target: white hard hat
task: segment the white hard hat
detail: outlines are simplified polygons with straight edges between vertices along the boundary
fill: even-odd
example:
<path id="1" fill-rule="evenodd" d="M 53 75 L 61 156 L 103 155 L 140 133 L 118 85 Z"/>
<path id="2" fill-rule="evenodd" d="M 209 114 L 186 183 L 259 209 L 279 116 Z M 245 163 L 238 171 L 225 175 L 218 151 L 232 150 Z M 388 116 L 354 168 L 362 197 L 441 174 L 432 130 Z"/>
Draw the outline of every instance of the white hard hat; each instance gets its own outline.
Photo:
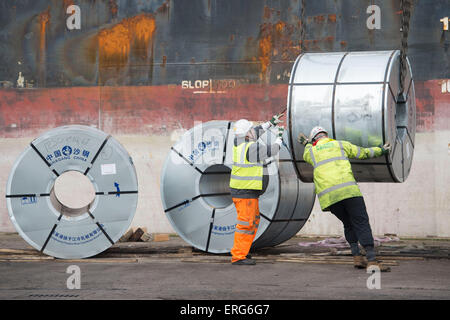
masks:
<path id="1" fill-rule="evenodd" d="M 253 127 L 253 123 L 245 119 L 241 119 L 236 122 L 235 121 L 234 127 L 233 129 L 236 136 L 240 136 L 242 137 L 246 135 L 249 130 Z"/>
<path id="2" fill-rule="evenodd" d="M 323 128 L 319 126 L 317 126 L 313 128 L 310 133 L 309 140 L 312 141 L 316 135 L 322 132 L 326 133 L 327 135 L 327 131 Z"/>

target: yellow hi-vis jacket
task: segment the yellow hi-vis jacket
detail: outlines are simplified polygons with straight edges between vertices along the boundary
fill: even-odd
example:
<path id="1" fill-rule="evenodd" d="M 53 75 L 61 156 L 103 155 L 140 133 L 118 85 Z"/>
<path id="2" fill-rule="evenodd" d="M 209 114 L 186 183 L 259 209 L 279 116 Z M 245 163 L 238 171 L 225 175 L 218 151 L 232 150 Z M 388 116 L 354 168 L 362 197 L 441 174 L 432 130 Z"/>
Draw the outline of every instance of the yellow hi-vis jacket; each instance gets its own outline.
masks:
<path id="1" fill-rule="evenodd" d="M 233 163 L 230 180 L 230 187 L 236 189 L 243 189 L 262 190 L 263 186 L 263 165 L 260 163 L 254 162 L 256 163 L 249 162 L 246 157 L 248 149 L 252 143 L 256 143 L 253 141 L 248 142 L 243 142 L 237 146 L 233 146 Z"/>
<path id="2" fill-rule="evenodd" d="M 378 147 L 365 148 L 354 145 L 346 141 L 339 141 L 328 138 L 322 138 L 313 147 L 309 142 L 305 147 L 303 159 L 314 167 L 313 175 L 316 193 L 318 196 L 322 211 L 329 211 L 329 206 L 342 200 L 353 197 L 362 196 L 362 195 L 353 175 L 349 158 L 362 159 L 377 157 L 382 155 L 382 150 Z"/>

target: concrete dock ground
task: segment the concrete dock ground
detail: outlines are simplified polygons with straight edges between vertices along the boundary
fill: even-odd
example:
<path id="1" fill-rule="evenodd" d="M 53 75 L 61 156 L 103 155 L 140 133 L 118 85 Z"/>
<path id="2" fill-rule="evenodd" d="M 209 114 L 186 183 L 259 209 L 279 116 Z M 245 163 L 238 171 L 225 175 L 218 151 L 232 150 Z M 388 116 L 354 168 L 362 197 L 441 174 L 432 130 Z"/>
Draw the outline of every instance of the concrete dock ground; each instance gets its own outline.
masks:
<path id="1" fill-rule="evenodd" d="M 379 279 L 368 278 L 374 275 L 353 268 L 349 250 L 318 246 L 300 246 L 298 242 L 315 242 L 322 239 L 295 237 L 277 247 L 260 249 L 252 253 L 257 262 L 257 266 L 231 266 L 228 254 L 214 255 L 194 250 L 179 237 L 171 236 L 168 242 L 151 242 L 118 243 L 96 257 L 79 260 L 62 260 L 42 255 L 28 245 L 17 233 L 0 233 L 0 299 L 161 299 L 238 300 L 245 299 L 268 300 L 291 299 L 450 299 L 450 241 L 446 239 L 412 239 L 381 243 L 377 248 L 380 260 L 391 266 L 391 273 L 381 273 Z M 68 266 L 79 266 L 80 289 L 68 289 L 68 282 L 74 284 L 70 278 L 74 275 L 68 272 Z M 368 289 L 368 282 L 370 288 L 379 283 L 379 288 Z"/>

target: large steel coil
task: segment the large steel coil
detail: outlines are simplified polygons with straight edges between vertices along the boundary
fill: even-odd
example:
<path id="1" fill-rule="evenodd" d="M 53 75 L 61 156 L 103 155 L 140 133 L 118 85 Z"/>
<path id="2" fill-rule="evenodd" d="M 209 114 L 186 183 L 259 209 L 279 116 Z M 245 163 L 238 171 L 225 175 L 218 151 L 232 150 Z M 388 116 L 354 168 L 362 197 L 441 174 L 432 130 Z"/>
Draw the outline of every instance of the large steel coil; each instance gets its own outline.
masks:
<path id="1" fill-rule="evenodd" d="M 19 234 L 32 246 L 43 253 L 60 258 L 83 258 L 95 255 L 107 249 L 119 239 L 129 227 L 134 216 L 137 204 L 138 189 L 135 169 L 131 159 L 126 150 L 112 137 L 99 130 L 86 126 L 70 125 L 50 130 L 30 143 L 14 164 L 7 183 L 7 205 L 10 217 Z"/>
<path id="2" fill-rule="evenodd" d="M 355 179 L 360 182 L 404 182 L 409 174 L 413 157 L 416 120 L 414 85 L 409 62 L 407 62 L 404 93 L 399 93 L 400 69 L 399 63 L 400 51 L 392 51 L 357 52 L 319 53 L 306 53 L 299 56 L 296 60 L 291 73 L 288 97 L 288 125 L 290 133 L 289 139 L 296 165 L 297 176 L 304 182 L 311 182 L 313 178 L 313 167 L 303 161 L 303 146 L 295 140 L 300 131 L 307 135 L 314 126 L 322 126 L 327 130 L 332 139 L 345 140 L 362 147 L 371 147 L 390 142 L 393 147 L 389 155 L 368 160 L 351 160 Z"/>
<path id="3" fill-rule="evenodd" d="M 232 248 L 237 215 L 230 193 L 229 182 L 232 163 L 232 152 L 234 135 L 231 129 L 233 124 L 229 121 L 211 121 L 194 127 L 185 133 L 181 139 L 173 146 L 165 162 L 161 176 L 161 194 L 163 205 L 168 219 L 178 234 L 188 243 L 198 249 L 213 253 L 228 253 Z M 286 241 L 297 233 L 307 221 L 313 206 L 315 198 L 314 185 L 303 183 L 297 179 L 288 148 L 283 146 L 278 159 L 268 159 L 264 170 L 269 176 L 269 185 L 259 201 L 261 220 L 252 248 L 273 246 Z M 259 139 L 269 144 L 275 140 L 275 134 L 268 132 Z"/>

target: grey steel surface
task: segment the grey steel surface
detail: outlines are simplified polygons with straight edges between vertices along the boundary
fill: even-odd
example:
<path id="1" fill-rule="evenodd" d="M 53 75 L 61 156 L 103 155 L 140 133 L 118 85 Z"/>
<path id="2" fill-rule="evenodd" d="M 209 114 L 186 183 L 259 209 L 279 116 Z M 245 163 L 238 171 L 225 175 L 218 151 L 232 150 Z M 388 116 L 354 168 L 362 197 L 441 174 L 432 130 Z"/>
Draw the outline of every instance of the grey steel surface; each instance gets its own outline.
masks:
<path id="1" fill-rule="evenodd" d="M 212 121 L 196 126 L 188 131 L 173 147 L 166 160 L 161 175 L 161 198 L 168 219 L 178 234 L 188 243 L 201 250 L 214 253 L 225 253 L 232 249 L 236 220 L 236 210 L 229 193 L 229 177 L 232 166 L 232 152 L 234 136 L 231 121 Z M 259 203 L 261 218 L 253 247 L 257 248 L 279 244 L 295 235 L 307 221 L 315 200 L 314 185 L 301 183 L 296 177 L 289 151 L 283 146 L 278 161 L 268 161 L 265 169 L 269 176 L 269 184 Z M 276 139 L 271 132 L 260 138 L 269 144 Z"/>
<path id="2" fill-rule="evenodd" d="M 290 130 L 290 145 L 294 151 L 294 157 L 298 176 L 302 181 L 309 182 L 313 181 L 313 167 L 303 161 L 303 146 L 295 140 L 300 131 L 308 135 L 312 128 L 319 125 L 325 128 L 332 139 L 345 140 L 362 147 L 371 147 L 390 142 L 393 147 L 389 155 L 366 160 L 351 160 L 355 179 L 360 182 L 404 182 L 408 177 L 413 157 L 416 120 L 414 84 L 412 79 L 410 66 L 408 60 L 408 71 L 405 82 L 407 83 L 404 95 L 406 103 L 401 103 L 399 92 L 399 51 L 390 51 L 321 53 L 306 53 L 298 57 L 291 73 L 288 98 L 288 126 Z"/>
<path id="3" fill-rule="evenodd" d="M 52 129 L 34 140 L 16 160 L 9 177 L 6 190 L 7 206 L 11 220 L 19 233 L 30 245 L 46 254 L 60 258 L 85 258 L 102 252 L 119 239 L 128 228 L 134 215 L 137 204 L 137 179 L 135 169 L 131 159 L 126 150 L 112 137 L 99 130 L 85 126 L 72 125 Z M 85 212 L 75 217 L 63 214 L 60 207 L 53 202 L 53 186 L 58 176 L 69 170 L 79 171 L 88 177 L 95 188 L 96 196 Z M 109 167 L 114 167 L 113 171 L 105 171 Z"/>

